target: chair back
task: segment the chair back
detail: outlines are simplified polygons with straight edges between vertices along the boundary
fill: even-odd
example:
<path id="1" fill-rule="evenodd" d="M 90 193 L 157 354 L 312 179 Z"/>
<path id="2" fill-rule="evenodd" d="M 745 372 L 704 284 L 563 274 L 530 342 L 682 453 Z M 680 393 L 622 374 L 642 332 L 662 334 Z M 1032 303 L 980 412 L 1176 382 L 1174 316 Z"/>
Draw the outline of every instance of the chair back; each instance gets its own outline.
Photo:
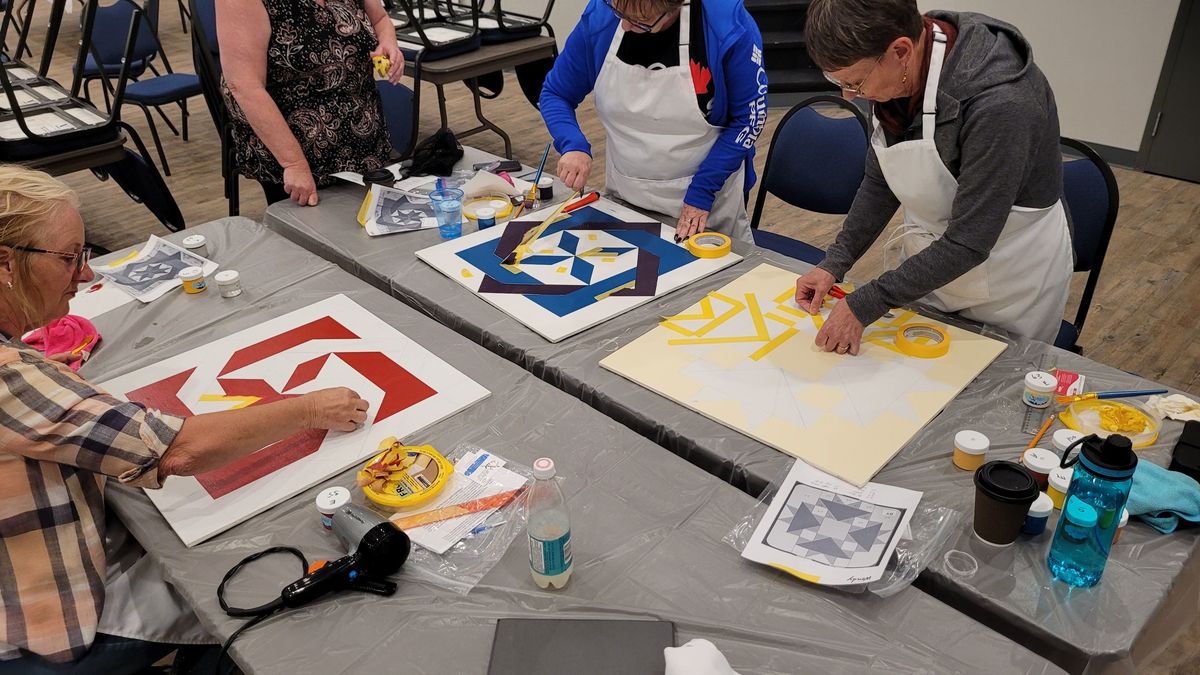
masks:
<path id="1" fill-rule="evenodd" d="M 226 123 L 227 113 L 220 86 L 222 73 L 221 69 L 216 24 L 215 0 L 189 0 L 192 28 L 193 63 L 201 84 L 202 93 L 219 135 L 222 134 Z"/>
<path id="2" fill-rule="evenodd" d="M 414 95 L 412 90 L 404 84 L 392 84 L 386 80 L 377 80 L 376 85 L 380 94 L 383 114 L 393 148 L 401 158 L 407 158 L 411 152 L 416 135 L 417 113 L 414 103 Z"/>
<path id="3" fill-rule="evenodd" d="M 1080 141 L 1063 137 L 1060 144 L 1074 153 L 1082 156 L 1078 159 L 1063 158 L 1063 199 L 1070 214 L 1072 225 L 1072 243 L 1076 259 L 1074 271 L 1089 272 L 1074 325 L 1081 330 L 1086 317 L 1118 215 L 1120 198 L 1118 185 L 1111 168 L 1105 160 L 1088 145 Z"/>
<path id="4" fill-rule="evenodd" d="M 770 193 L 795 207 L 826 214 L 844 214 L 848 212 L 863 178 L 868 148 L 868 127 L 865 115 L 842 97 L 821 95 L 811 98 L 793 107 L 780 122 L 772 138 L 751 223 L 754 228 L 758 229 L 766 194 Z M 851 112 L 849 116 L 837 118 L 825 115 L 813 108 L 816 103 L 832 104 Z"/>
<path id="5" fill-rule="evenodd" d="M 114 4 L 107 6 L 97 6 L 94 26 L 91 38 L 91 46 L 99 66 L 107 77 L 115 76 L 114 68 L 119 68 L 126 46 L 124 40 L 128 33 L 131 19 L 140 6 L 133 0 L 117 0 Z M 159 0 L 144 0 L 141 7 L 141 19 L 132 55 L 132 62 L 146 62 L 154 58 L 161 48 L 157 39 Z"/>

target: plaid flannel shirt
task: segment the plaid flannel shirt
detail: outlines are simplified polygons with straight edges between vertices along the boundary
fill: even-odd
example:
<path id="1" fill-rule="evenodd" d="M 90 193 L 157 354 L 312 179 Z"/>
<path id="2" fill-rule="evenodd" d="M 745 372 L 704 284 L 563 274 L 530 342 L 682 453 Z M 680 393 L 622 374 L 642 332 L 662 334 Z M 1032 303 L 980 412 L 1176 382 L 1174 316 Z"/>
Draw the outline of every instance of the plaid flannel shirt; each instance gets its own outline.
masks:
<path id="1" fill-rule="evenodd" d="M 104 488 L 109 475 L 129 485 L 159 487 L 158 461 L 183 424 L 182 418 L 160 414 L 133 403 L 121 401 L 80 378 L 65 365 L 50 361 L 28 346 L 14 340 L 0 346 L 0 607 L 0 655 L 13 657 L 17 648 L 41 655 L 54 662 L 75 661 L 86 653 L 93 641 L 104 600 L 106 571 Z"/>

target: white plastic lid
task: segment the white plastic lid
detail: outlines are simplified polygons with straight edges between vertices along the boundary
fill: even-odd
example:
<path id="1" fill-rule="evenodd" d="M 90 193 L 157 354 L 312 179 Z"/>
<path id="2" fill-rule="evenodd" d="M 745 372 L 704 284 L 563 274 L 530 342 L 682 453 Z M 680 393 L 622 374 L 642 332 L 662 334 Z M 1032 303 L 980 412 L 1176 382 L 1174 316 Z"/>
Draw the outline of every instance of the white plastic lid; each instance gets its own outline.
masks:
<path id="1" fill-rule="evenodd" d="M 1074 467 L 1065 469 L 1063 468 L 1057 468 L 1051 471 L 1048 475 L 1048 480 L 1049 486 L 1061 492 L 1065 493 L 1067 490 L 1074 472 Z"/>
<path id="2" fill-rule="evenodd" d="M 1028 511 L 1028 515 L 1034 517 L 1048 517 L 1052 512 L 1054 507 L 1052 499 L 1044 492 L 1040 492 Z"/>
<path id="3" fill-rule="evenodd" d="M 954 441 L 955 447 L 967 454 L 976 455 L 986 454 L 990 446 L 990 442 L 987 436 L 979 432 L 971 430 L 963 430 L 956 433 Z"/>
<path id="4" fill-rule="evenodd" d="M 1053 435 L 1053 445 L 1059 452 L 1065 452 L 1067 448 L 1076 441 L 1083 437 L 1083 433 L 1070 429 L 1057 429 Z"/>
<path id="5" fill-rule="evenodd" d="M 1126 526 L 1129 520 L 1129 513 L 1127 509 L 1123 509 L 1122 512 L 1121 518 L 1119 522 L 1118 529 L 1122 528 Z"/>
<path id="6" fill-rule="evenodd" d="M 1057 387 L 1057 379 L 1049 373 L 1042 371 L 1030 371 L 1025 377 L 1025 386 L 1034 391 L 1041 392 L 1053 392 Z"/>
<path id="7" fill-rule="evenodd" d="M 506 202 L 501 200 L 493 200 L 488 203 L 489 207 L 496 210 L 501 210 L 507 206 L 511 206 L 510 202 Z"/>
<path id="8" fill-rule="evenodd" d="M 1060 461 L 1060 457 L 1050 450 L 1039 448 L 1032 448 L 1025 451 L 1022 457 L 1022 464 L 1034 472 L 1041 474 L 1046 474 L 1059 467 Z"/>
<path id="9" fill-rule="evenodd" d="M 316 496 L 315 503 L 317 508 L 323 512 L 331 512 L 350 502 L 351 494 L 349 490 L 343 487 L 333 487 L 322 491 Z"/>
<path id="10" fill-rule="evenodd" d="M 555 465 L 552 459 L 544 457 L 536 460 L 533 464 L 533 471 L 535 479 L 543 480 L 553 478 L 556 474 Z"/>
<path id="11" fill-rule="evenodd" d="M 178 274 L 179 279 L 194 279 L 203 277 L 203 271 L 201 267 L 192 266 L 182 269 Z"/>
<path id="12" fill-rule="evenodd" d="M 484 207 L 476 210 L 476 218 L 482 220 L 488 220 L 496 218 L 496 209 Z"/>
<path id="13" fill-rule="evenodd" d="M 214 278 L 218 285 L 226 285 L 238 282 L 240 274 L 235 270 L 225 270 L 217 273 Z"/>
<path id="14" fill-rule="evenodd" d="M 549 176 L 543 176 L 538 180 L 537 184 L 539 188 L 545 188 L 553 186 L 553 178 Z"/>
<path id="15" fill-rule="evenodd" d="M 188 249 L 200 248 L 206 244 L 206 236 L 199 234 L 194 234 L 186 237 L 182 240 L 183 246 Z"/>

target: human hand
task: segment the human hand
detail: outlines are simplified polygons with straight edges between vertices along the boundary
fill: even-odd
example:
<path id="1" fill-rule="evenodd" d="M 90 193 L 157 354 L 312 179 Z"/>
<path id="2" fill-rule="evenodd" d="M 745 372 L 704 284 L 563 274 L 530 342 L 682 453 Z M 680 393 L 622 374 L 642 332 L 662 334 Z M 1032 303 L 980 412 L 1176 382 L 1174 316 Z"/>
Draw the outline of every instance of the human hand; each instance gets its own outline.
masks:
<path id="1" fill-rule="evenodd" d="M 564 154 L 559 158 L 557 166 L 557 175 L 570 190 L 579 191 L 585 187 L 591 170 L 592 159 L 587 153 L 580 151 L 571 151 Z"/>
<path id="2" fill-rule="evenodd" d="M 825 297 L 837 281 L 832 274 L 822 268 L 814 268 L 797 279 L 795 299 L 800 308 L 814 315 L 819 313 Z"/>
<path id="3" fill-rule="evenodd" d="M 314 178 L 306 161 L 297 164 L 284 166 L 283 177 L 284 188 L 294 202 L 303 206 L 316 206 L 319 202 Z"/>
<path id="4" fill-rule="evenodd" d="M 353 431 L 366 420 L 369 403 L 352 390 L 344 387 L 322 389 L 306 394 L 302 397 L 306 405 L 305 409 L 308 421 L 306 426 L 311 429 L 327 429 L 346 432 Z"/>
<path id="5" fill-rule="evenodd" d="M 384 56 L 390 61 L 390 67 L 385 78 L 392 84 L 397 84 L 400 80 L 404 70 L 405 61 L 403 53 L 393 39 L 393 41 L 381 42 L 377 45 L 376 49 L 371 52 L 370 56 Z"/>
<path id="6" fill-rule="evenodd" d="M 70 364 L 77 356 L 68 351 L 53 354 L 47 354 L 46 359 L 63 364 Z"/>
<path id="7" fill-rule="evenodd" d="M 676 240 L 681 241 L 686 239 L 705 230 L 707 219 L 709 212 L 692 206 L 685 203 L 681 211 L 676 228 Z"/>
<path id="8" fill-rule="evenodd" d="M 864 327 L 851 310 L 845 300 L 836 303 L 817 334 L 815 342 L 816 346 L 827 352 L 836 351 L 840 354 L 858 355 Z"/>

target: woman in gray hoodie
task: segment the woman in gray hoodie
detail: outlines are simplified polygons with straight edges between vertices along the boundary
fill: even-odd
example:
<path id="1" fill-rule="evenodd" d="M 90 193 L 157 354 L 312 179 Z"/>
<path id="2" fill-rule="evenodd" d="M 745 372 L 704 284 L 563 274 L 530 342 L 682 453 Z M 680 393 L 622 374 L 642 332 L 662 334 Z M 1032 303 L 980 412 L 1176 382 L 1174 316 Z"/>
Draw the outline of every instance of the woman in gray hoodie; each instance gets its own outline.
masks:
<path id="1" fill-rule="evenodd" d="M 920 300 L 937 308 L 1028 337 L 1051 342 L 1059 330 L 1073 264 L 1068 216 L 1061 198 L 1062 176 L 1058 116 L 1052 90 L 1033 60 L 1031 47 L 1014 26 L 979 14 L 934 11 L 922 17 L 914 0 L 813 0 L 808 11 L 806 35 L 812 60 L 850 97 L 860 95 L 872 101 L 873 131 L 865 176 L 841 230 L 821 265 L 797 280 L 796 302 L 807 311 L 818 312 L 827 292 L 873 244 L 901 205 L 905 218 L 888 239 L 890 253 L 900 264 L 853 292 L 833 309 L 815 340 L 826 351 L 857 354 L 863 329 L 890 309 Z"/>

